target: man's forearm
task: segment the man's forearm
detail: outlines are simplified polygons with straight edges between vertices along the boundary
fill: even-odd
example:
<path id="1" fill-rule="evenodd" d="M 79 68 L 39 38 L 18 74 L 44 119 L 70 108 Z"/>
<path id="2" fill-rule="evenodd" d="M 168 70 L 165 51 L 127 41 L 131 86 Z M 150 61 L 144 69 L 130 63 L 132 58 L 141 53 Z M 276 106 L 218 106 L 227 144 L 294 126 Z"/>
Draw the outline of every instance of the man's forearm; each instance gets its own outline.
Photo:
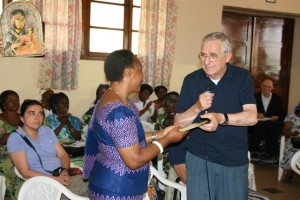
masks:
<path id="1" fill-rule="evenodd" d="M 177 125 L 182 125 L 191 124 L 197 116 L 201 111 L 198 106 L 199 105 L 195 104 L 192 106 L 186 111 L 182 113 L 178 113 L 175 115 L 175 119 L 174 124 Z"/>

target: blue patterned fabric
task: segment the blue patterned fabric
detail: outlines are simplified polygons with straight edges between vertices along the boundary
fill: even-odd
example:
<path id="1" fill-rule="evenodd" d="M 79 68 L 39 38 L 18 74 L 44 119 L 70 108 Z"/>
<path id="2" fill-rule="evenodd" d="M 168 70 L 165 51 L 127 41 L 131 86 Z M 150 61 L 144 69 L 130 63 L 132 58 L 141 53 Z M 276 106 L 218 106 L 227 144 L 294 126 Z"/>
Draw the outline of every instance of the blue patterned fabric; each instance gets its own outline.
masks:
<path id="1" fill-rule="evenodd" d="M 130 107 L 125 106 L 117 101 L 115 101 L 99 109 L 99 108 L 96 109 L 93 115 L 89 126 L 88 135 L 86 141 L 84 160 L 83 175 L 84 179 L 89 179 L 89 195 L 90 199 L 116 199 L 137 200 L 142 198 L 147 189 L 147 184 L 149 173 L 149 164 L 133 170 L 127 167 L 123 161 L 117 149 L 129 147 L 137 143 L 142 148 L 146 146 L 145 134 L 143 130 L 142 125 L 138 116 L 139 112 L 133 103 L 134 102 L 129 101 Z"/>
<path id="2" fill-rule="evenodd" d="M 72 136 L 67 126 L 64 126 L 61 130 L 57 137 L 61 143 L 73 143 L 76 141 Z M 46 119 L 46 125 L 52 129 L 54 131 L 61 123 L 58 119 L 56 114 L 51 114 L 53 115 L 49 115 Z M 77 117 L 73 116 L 69 116 L 69 120 L 74 128 L 79 131 L 81 130 L 81 120 Z"/>

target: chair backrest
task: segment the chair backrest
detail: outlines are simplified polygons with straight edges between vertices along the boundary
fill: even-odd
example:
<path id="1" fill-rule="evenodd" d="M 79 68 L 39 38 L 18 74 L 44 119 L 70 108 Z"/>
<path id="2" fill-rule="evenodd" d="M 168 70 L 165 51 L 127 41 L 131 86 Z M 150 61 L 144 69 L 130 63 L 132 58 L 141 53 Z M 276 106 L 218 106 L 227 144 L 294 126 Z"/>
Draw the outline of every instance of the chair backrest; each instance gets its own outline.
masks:
<path id="1" fill-rule="evenodd" d="M 0 200 L 4 200 L 5 196 L 6 188 L 5 181 L 5 177 L 4 176 L 0 176 Z"/>
<path id="2" fill-rule="evenodd" d="M 145 121 L 141 121 L 143 128 L 145 132 L 153 132 L 154 130 L 154 125 L 149 122 Z"/>
<path id="3" fill-rule="evenodd" d="M 283 157 L 283 153 L 285 148 L 285 137 L 286 136 L 282 135 L 280 141 L 280 146 L 279 157 L 278 172 L 278 181 L 281 181 L 283 176 L 283 172 L 284 172 L 283 168 L 281 168 L 280 163 Z"/>
<path id="4" fill-rule="evenodd" d="M 52 200 L 59 200 L 63 193 L 68 199 L 75 200 L 87 200 L 90 198 L 80 196 L 75 194 L 63 185 L 57 181 L 49 177 L 43 176 L 36 176 L 25 181 L 21 188 L 19 192 L 18 199 L 19 200 L 39 200 L 43 199 Z"/>
<path id="5" fill-rule="evenodd" d="M 151 175 L 149 180 L 151 180 L 153 176 L 157 178 L 157 180 L 166 186 L 168 186 L 177 189 L 181 194 L 181 200 L 186 200 L 187 198 L 186 186 L 172 181 L 167 179 L 161 174 L 152 166 L 150 166 Z"/>
<path id="6" fill-rule="evenodd" d="M 26 180 L 28 179 L 25 179 L 15 166 L 14 167 L 14 171 L 16 175 L 20 178 L 24 180 Z"/>
<path id="7" fill-rule="evenodd" d="M 291 160 L 291 166 L 292 170 L 298 174 L 299 176 L 300 174 L 300 150 L 296 152 L 293 156 Z"/>

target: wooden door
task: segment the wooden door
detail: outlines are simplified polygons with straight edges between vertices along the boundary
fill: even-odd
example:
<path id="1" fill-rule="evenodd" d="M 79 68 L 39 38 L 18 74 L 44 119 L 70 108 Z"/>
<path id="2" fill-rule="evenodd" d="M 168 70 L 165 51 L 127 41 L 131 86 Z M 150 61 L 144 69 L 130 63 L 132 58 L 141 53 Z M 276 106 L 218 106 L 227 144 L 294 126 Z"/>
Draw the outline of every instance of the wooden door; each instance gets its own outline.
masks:
<path id="1" fill-rule="evenodd" d="M 227 34 L 230 38 L 232 43 L 233 49 L 232 48 L 233 57 L 230 62 L 231 64 L 250 70 L 250 55 L 251 51 L 252 31 L 252 17 L 250 16 L 240 14 L 236 14 L 232 15 L 231 13 L 224 12 L 222 18 L 222 31 Z"/>
<path id="2" fill-rule="evenodd" d="M 269 17 L 263 16 L 257 16 L 246 14 L 247 15 L 229 12 L 223 12 L 222 31 L 228 35 L 233 41 L 233 60 L 232 64 L 246 68 L 251 72 L 253 76 L 255 93 L 256 92 L 260 91 L 260 84 L 263 79 L 267 77 L 273 79 L 275 88 L 273 92 L 281 96 L 283 102 L 283 106 L 286 112 L 287 111 L 288 103 L 291 63 L 292 49 L 294 25 L 294 19 L 288 18 Z M 245 59 L 239 59 L 242 54 Z M 243 48 L 236 44 L 243 44 Z M 237 51 L 237 58 L 234 57 Z"/>

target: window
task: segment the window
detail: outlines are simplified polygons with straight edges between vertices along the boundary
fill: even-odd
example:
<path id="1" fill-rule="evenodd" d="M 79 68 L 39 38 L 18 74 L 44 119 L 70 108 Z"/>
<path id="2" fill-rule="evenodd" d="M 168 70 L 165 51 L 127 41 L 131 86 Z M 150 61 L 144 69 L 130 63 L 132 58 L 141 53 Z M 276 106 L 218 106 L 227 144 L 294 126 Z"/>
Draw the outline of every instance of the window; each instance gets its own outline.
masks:
<path id="1" fill-rule="evenodd" d="M 0 16 L 4 8 L 7 4 L 12 2 L 12 0 L 0 0 Z"/>
<path id="2" fill-rule="evenodd" d="M 113 51 L 119 49 L 131 49 L 136 55 L 138 50 L 138 34 L 140 18 L 140 8 L 141 0 L 82 0 L 83 20 L 83 38 L 82 59 L 105 59 L 108 54 Z"/>

